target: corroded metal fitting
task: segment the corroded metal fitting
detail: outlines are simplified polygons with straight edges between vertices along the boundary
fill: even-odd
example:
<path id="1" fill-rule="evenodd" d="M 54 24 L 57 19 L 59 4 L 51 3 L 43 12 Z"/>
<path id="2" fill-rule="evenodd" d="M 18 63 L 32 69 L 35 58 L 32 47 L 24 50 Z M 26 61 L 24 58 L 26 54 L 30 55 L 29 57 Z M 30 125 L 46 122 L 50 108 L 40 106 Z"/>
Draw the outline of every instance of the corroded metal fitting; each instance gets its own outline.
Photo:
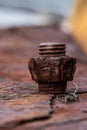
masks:
<path id="1" fill-rule="evenodd" d="M 73 79 L 74 73 L 76 69 L 76 59 L 68 56 L 66 56 L 66 48 L 65 44 L 57 43 L 41 43 L 39 46 L 39 51 L 40 57 L 34 57 L 29 60 L 28 66 L 33 80 L 34 80 L 38 83 L 38 87 L 40 91 L 40 92 L 47 93 L 57 94 L 60 93 L 65 93 L 66 91 L 67 81 L 72 81 Z"/>

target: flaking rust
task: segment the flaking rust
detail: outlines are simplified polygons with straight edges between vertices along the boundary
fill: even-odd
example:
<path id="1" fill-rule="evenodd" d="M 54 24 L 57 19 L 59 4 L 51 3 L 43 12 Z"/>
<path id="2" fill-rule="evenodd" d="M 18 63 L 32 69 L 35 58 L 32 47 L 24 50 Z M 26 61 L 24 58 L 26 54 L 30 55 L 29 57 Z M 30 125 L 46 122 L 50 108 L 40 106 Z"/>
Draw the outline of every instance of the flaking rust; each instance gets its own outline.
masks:
<path id="1" fill-rule="evenodd" d="M 41 43 L 39 46 L 39 51 L 40 57 L 32 57 L 29 61 L 28 66 L 33 80 L 37 82 L 38 83 L 38 87 L 40 91 L 40 92 L 47 93 L 57 94 L 60 93 L 65 93 L 66 91 L 67 81 L 72 81 L 73 79 L 76 68 L 76 59 L 72 57 L 67 56 L 66 53 L 66 48 L 65 44 L 57 43 Z"/>

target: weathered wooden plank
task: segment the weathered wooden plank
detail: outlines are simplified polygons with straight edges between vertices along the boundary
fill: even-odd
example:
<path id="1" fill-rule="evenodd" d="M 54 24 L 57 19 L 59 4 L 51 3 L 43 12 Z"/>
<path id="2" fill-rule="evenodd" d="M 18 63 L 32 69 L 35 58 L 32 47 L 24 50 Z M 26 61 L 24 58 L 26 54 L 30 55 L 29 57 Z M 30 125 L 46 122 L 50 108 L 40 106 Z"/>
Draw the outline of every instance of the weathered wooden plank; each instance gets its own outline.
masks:
<path id="1" fill-rule="evenodd" d="M 63 130 L 67 128 L 69 128 L 71 130 L 75 130 L 77 127 L 77 129 L 81 128 L 81 130 L 85 129 L 87 126 L 87 94 L 80 94 L 78 95 L 80 99 L 78 100 L 80 101 L 68 104 L 64 104 L 60 102 L 56 99 L 54 100 L 53 109 L 54 111 L 50 119 L 49 117 L 49 120 L 39 121 L 37 121 L 32 123 L 28 123 L 21 126 L 21 125 L 16 128 L 13 129 L 16 130 L 22 130 L 26 129 L 25 130 L 29 129 L 36 130 L 49 130 L 47 129 L 54 130 Z"/>
<path id="2" fill-rule="evenodd" d="M 74 82 L 76 82 L 78 86 L 78 93 L 84 93 L 79 95 L 80 99 L 78 102 L 74 102 L 70 104 L 65 104 L 61 103 L 51 95 L 44 95 L 39 93 L 38 90 L 37 86 L 32 85 L 30 84 L 34 84 L 31 79 L 30 74 L 29 74 L 27 65 L 28 61 L 31 56 L 35 56 L 37 55 L 38 45 L 40 42 L 49 41 L 56 41 L 54 42 L 63 41 L 67 41 L 66 36 L 62 35 L 57 29 L 49 28 L 43 28 L 27 29 L 22 28 L 20 29 L 11 29 L 6 31 L 2 31 L 0 34 L 1 39 L 0 40 L 0 76 L 1 78 L 10 79 L 18 81 L 27 82 L 25 83 L 21 83 L 13 81 L 0 79 L 0 130 L 2 129 L 6 129 L 22 130 L 31 129 L 36 130 L 59 129 L 59 130 L 67 128 L 71 129 L 71 130 L 75 128 L 79 129 L 80 128 L 82 129 L 86 128 L 87 118 L 87 94 L 83 94 L 87 92 L 87 74 L 86 69 L 87 71 L 87 66 L 86 62 L 80 61 L 77 60 L 77 68 L 73 83 Z M 75 45 L 74 47 L 74 44 L 67 44 L 68 51 L 71 56 L 74 56 L 78 58 L 76 59 L 80 59 L 80 56 Z M 67 89 L 67 92 L 73 92 L 74 90 L 73 85 L 72 87 L 72 82 L 70 82 Z M 53 111 L 52 115 L 50 113 Z"/>
<path id="3" fill-rule="evenodd" d="M 11 81 L 3 81 L 3 79 L 0 83 L 0 129 L 4 127 L 15 126 L 19 124 L 22 122 L 30 121 L 30 122 L 35 120 L 49 118 L 51 115 L 52 109 L 50 104 L 51 102 L 51 95 L 45 95 L 38 93 L 38 89 L 35 87 L 29 84 L 25 84 L 17 82 Z"/>

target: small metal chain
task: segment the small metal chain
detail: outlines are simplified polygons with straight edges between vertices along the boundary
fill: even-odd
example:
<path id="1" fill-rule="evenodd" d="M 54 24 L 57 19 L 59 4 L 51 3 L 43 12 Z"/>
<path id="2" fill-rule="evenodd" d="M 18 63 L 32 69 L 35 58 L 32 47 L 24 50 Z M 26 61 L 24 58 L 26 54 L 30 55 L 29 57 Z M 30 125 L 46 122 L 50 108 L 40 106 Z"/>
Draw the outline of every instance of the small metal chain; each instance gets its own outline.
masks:
<path id="1" fill-rule="evenodd" d="M 70 103 L 76 101 L 80 100 L 79 99 L 77 95 L 76 94 L 76 93 L 78 89 L 78 87 L 76 83 L 73 83 L 74 88 L 75 86 L 75 91 L 71 93 L 65 94 L 63 94 L 57 95 L 58 100 L 64 103 Z"/>

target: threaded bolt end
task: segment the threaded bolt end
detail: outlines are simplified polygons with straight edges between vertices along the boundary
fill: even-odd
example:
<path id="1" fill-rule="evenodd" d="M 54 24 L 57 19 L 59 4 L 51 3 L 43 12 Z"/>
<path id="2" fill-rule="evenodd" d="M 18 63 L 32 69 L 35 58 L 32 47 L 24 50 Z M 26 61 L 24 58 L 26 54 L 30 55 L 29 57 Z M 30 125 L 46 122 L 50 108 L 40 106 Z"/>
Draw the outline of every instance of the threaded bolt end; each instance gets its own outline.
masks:
<path id="1" fill-rule="evenodd" d="M 46 43 L 41 43 L 39 46 L 39 54 L 44 56 L 48 56 L 52 55 L 50 56 L 54 55 L 55 57 L 55 55 L 60 56 L 65 56 L 66 54 L 66 48 L 65 44 L 57 43 L 49 42 L 51 43 L 48 42 Z"/>

